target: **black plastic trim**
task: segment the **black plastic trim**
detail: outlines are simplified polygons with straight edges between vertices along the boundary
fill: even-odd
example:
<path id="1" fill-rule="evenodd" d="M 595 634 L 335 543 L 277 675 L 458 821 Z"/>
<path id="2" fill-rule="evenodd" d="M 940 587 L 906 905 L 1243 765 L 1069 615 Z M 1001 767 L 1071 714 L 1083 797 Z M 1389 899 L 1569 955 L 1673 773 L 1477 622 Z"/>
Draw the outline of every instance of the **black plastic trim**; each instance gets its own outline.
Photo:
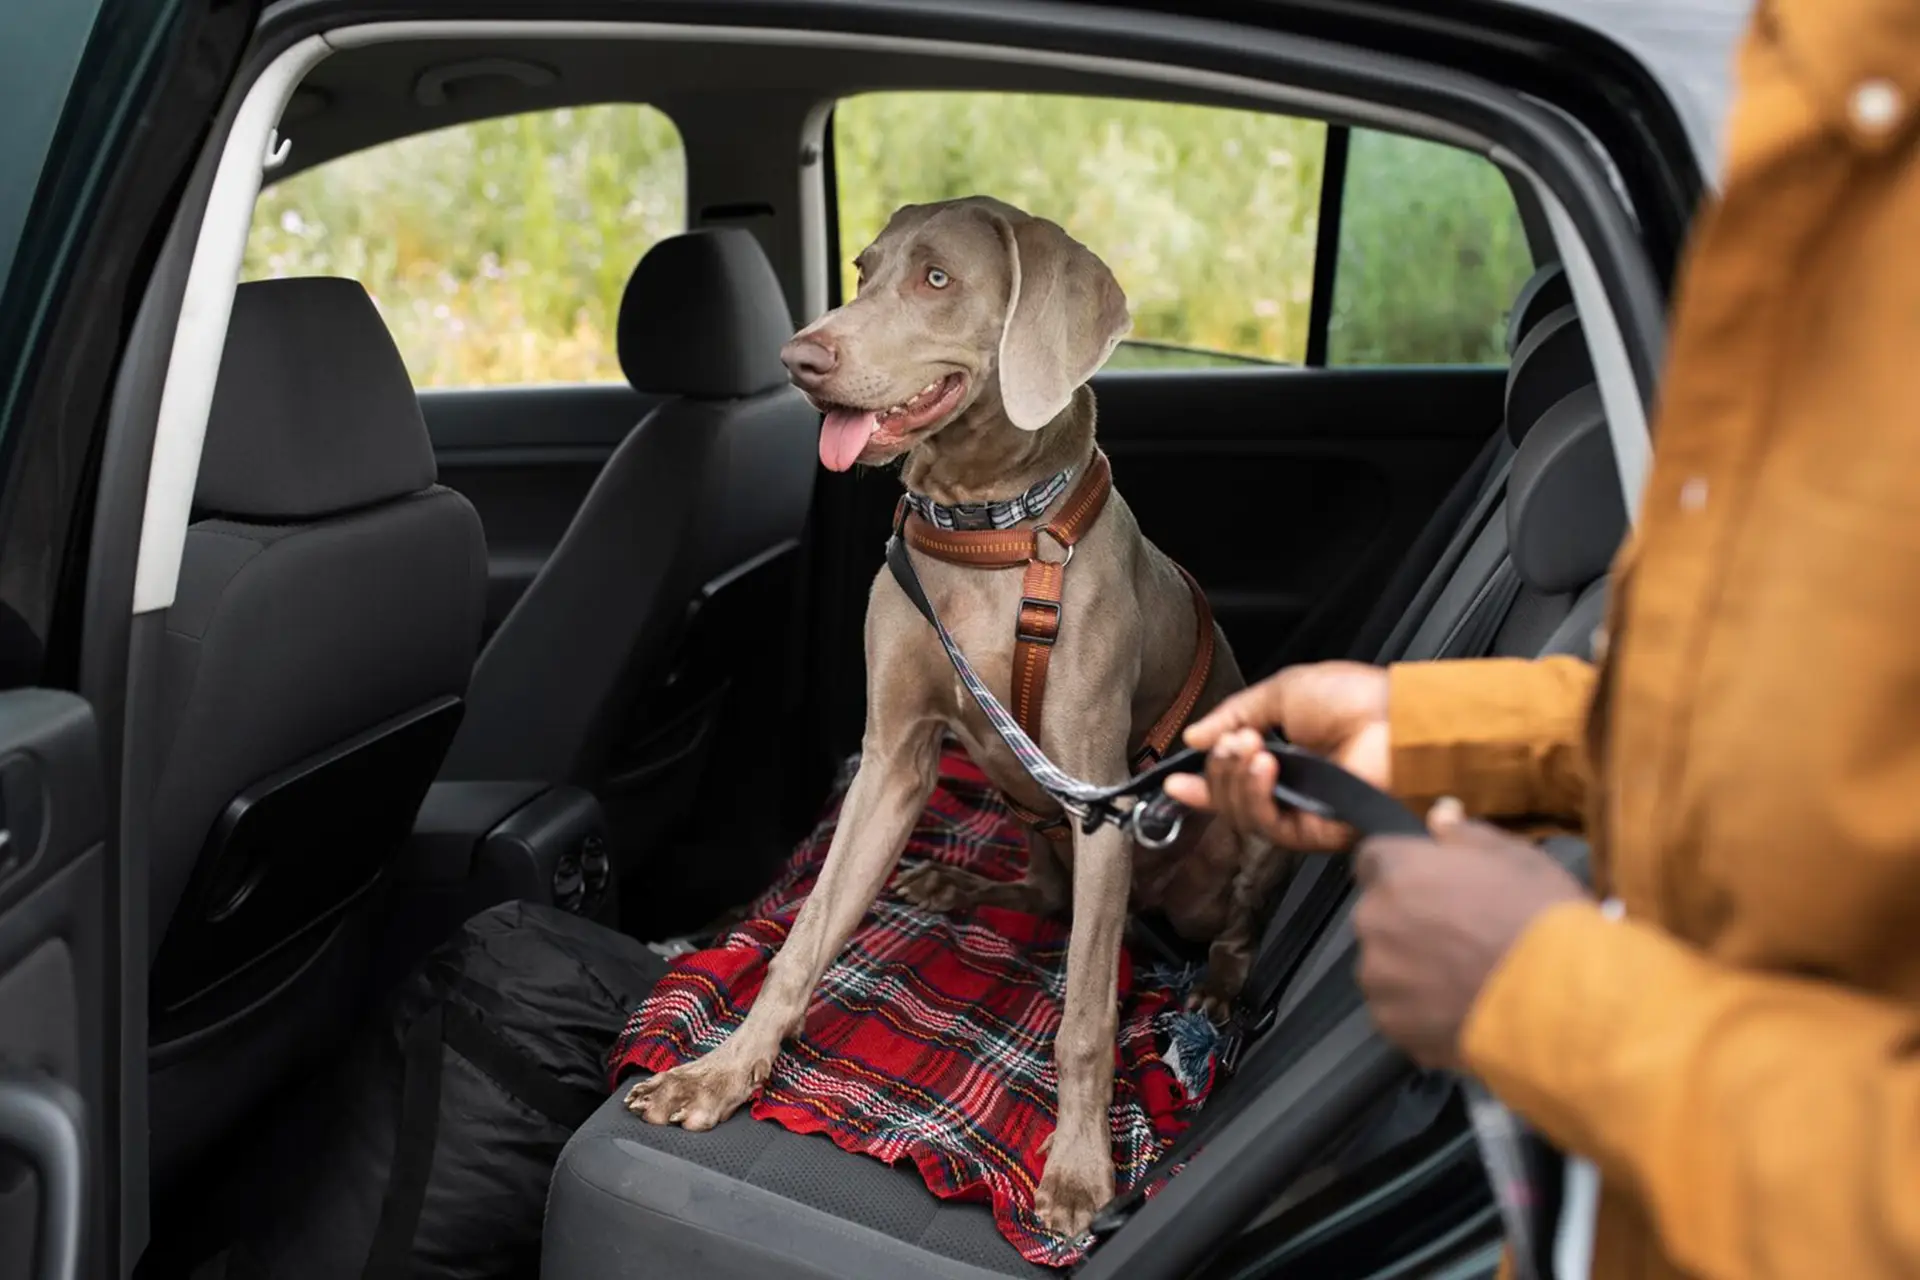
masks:
<path id="1" fill-rule="evenodd" d="M 1309 367 L 1327 367 L 1330 339 L 1330 323 L 1336 285 L 1351 128 L 1343 125 L 1330 125 L 1327 130 L 1324 149 L 1305 363 Z"/>

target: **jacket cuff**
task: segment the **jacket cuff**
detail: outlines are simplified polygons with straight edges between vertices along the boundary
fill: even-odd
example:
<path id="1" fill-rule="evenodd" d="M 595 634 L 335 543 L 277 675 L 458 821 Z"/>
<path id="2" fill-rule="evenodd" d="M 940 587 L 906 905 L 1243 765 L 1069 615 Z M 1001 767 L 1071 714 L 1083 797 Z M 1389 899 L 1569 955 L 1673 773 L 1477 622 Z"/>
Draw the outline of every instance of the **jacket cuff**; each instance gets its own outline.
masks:
<path id="1" fill-rule="evenodd" d="M 1620 1029 L 1633 1013 L 1632 1005 L 1672 972 L 1662 963 L 1667 940 L 1647 936 L 1643 926 L 1609 918 L 1591 902 L 1572 902 L 1555 905 L 1532 922 L 1494 970 L 1473 1004 L 1461 1034 L 1461 1054 L 1467 1069 L 1562 1148 L 1592 1152 L 1596 1144 L 1596 1112 L 1604 1111 L 1612 1073 L 1610 1065 Z"/>
<path id="2" fill-rule="evenodd" d="M 1444 795 L 1456 797 L 1475 815 L 1501 817 L 1529 815 L 1565 819 L 1581 818 L 1585 799 L 1584 730 L 1594 679 L 1593 667 L 1574 658 L 1533 660 L 1499 659 L 1405 663 L 1390 667 L 1389 714 L 1394 792 L 1419 812 Z"/>

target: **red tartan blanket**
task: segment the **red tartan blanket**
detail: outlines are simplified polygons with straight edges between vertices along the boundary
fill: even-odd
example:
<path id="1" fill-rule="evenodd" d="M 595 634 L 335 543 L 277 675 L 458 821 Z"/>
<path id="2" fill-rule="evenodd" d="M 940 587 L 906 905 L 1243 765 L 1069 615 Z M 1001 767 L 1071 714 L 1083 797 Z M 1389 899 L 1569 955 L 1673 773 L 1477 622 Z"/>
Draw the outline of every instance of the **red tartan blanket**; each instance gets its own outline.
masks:
<path id="1" fill-rule="evenodd" d="M 823 979 L 800 1033 L 789 1040 L 751 1114 L 890 1163 L 911 1159 L 935 1196 L 988 1201 L 1000 1231 L 1031 1262 L 1063 1267 L 1081 1259 L 1089 1242 L 1054 1235 L 1034 1216 L 1033 1202 L 1055 1116 L 1056 1079 L 1051 1043 L 1061 1018 L 1067 924 L 993 907 L 947 916 L 908 905 L 887 891 Z M 844 776 L 819 824 L 742 923 L 711 949 L 683 956 L 631 1017 L 610 1058 L 612 1077 L 665 1070 L 716 1047 L 744 1016 L 826 855 L 844 793 Z M 1210 1028 L 1181 1006 L 1190 974 L 1136 969 L 1123 951 L 1120 968 L 1121 1011 L 1111 1118 L 1118 1185 L 1134 1186 L 1203 1100 L 1213 1078 Z M 940 783 L 912 835 L 901 866 L 929 858 L 1007 879 L 1019 878 L 1026 856 L 1025 834 L 973 764 L 955 749 L 943 757 Z"/>

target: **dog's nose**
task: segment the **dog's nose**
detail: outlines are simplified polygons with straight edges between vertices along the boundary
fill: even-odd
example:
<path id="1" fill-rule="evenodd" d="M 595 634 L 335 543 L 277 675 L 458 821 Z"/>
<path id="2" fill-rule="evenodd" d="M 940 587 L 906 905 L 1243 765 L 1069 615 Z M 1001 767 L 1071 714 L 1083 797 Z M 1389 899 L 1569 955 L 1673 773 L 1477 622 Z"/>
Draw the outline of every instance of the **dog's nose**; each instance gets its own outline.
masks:
<path id="1" fill-rule="evenodd" d="M 795 384 L 806 389 L 817 388 L 837 366 L 837 351 L 829 342 L 817 336 L 794 338 L 782 347 L 781 358 Z"/>

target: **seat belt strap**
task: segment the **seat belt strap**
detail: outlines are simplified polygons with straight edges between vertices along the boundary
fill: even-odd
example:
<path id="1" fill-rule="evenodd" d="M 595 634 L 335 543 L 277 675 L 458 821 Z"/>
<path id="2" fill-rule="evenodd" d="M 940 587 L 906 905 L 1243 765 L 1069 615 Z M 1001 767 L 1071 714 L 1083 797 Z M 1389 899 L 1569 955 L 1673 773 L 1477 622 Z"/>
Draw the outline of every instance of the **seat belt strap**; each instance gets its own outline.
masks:
<path id="1" fill-rule="evenodd" d="M 1382 664 L 1400 659 L 1485 526 L 1505 497 L 1511 462 L 1510 456 L 1491 468 L 1471 509 L 1374 659 Z"/>
<path id="2" fill-rule="evenodd" d="M 1443 659 L 1487 657 L 1521 589 L 1522 582 L 1510 556 L 1503 555 L 1493 572 L 1476 596 L 1471 606 L 1444 640 L 1436 657 Z"/>

